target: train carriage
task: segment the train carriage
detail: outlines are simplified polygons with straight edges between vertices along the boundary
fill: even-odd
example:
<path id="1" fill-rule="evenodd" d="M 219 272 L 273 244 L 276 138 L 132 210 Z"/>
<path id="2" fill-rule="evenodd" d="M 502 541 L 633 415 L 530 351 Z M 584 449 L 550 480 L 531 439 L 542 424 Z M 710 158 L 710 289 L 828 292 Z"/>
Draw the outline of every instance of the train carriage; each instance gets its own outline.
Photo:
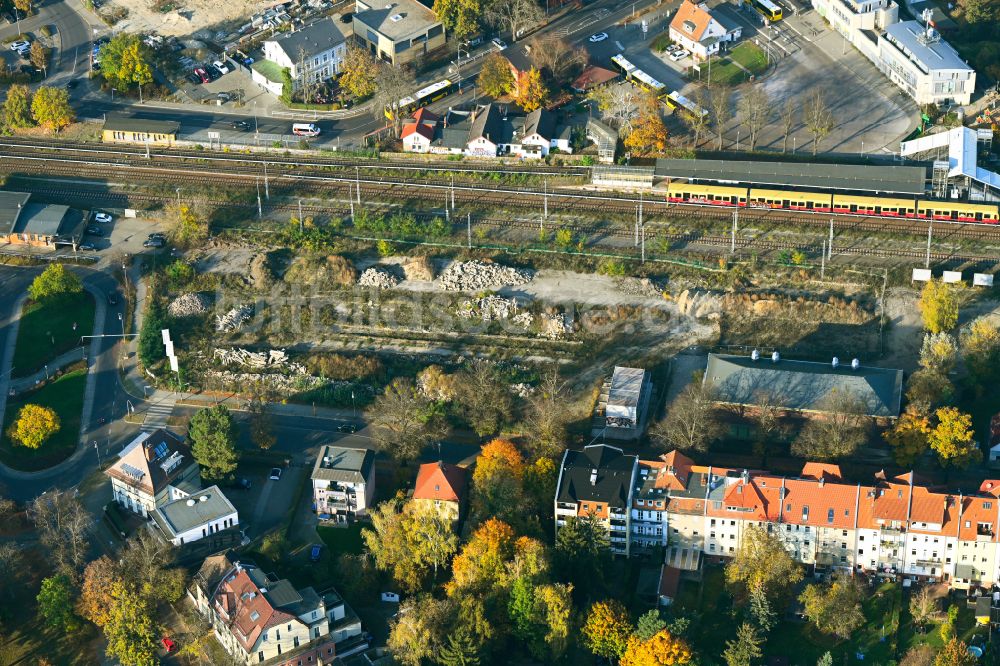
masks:
<path id="1" fill-rule="evenodd" d="M 832 194 L 812 192 L 800 192 L 771 189 L 753 188 L 749 192 L 748 207 L 758 208 L 814 211 L 819 212 L 832 212 Z"/>
<path id="2" fill-rule="evenodd" d="M 832 213 L 857 214 L 893 217 L 915 217 L 915 199 L 911 199 L 834 194 Z"/>
<path id="3" fill-rule="evenodd" d="M 667 200 L 672 203 L 682 203 L 705 204 L 719 206 L 745 207 L 747 200 L 747 188 L 726 186 L 671 182 L 667 188 Z"/>
<path id="4" fill-rule="evenodd" d="M 916 216 L 920 218 L 947 221 L 970 222 L 978 222 L 996 224 L 1000 221 L 998 214 L 998 207 L 994 204 L 978 204 L 944 201 L 937 201 L 919 200 L 917 204 L 917 211 Z"/>

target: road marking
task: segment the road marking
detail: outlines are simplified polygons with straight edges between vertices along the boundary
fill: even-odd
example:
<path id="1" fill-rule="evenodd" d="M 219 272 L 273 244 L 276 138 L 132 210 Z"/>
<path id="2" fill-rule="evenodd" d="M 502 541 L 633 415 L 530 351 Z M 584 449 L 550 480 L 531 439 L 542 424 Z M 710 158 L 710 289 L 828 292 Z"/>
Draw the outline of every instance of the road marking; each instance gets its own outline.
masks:
<path id="1" fill-rule="evenodd" d="M 624 51 L 625 49 L 623 45 L 618 41 L 616 41 L 615 44 L 617 47 L 619 51 Z"/>

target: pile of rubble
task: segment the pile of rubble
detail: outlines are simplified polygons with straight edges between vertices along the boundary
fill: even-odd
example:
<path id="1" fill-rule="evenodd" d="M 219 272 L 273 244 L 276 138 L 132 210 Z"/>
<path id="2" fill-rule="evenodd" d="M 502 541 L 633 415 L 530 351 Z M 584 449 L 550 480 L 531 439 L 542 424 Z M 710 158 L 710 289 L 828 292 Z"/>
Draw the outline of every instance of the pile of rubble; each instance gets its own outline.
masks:
<path id="1" fill-rule="evenodd" d="M 531 280 L 532 276 L 530 271 L 478 261 L 454 262 L 440 275 L 440 284 L 443 289 L 453 291 L 476 291 L 501 287 L 524 284 Z"/>
<path id="2" fill-rule="evenodd" d="M 520 383 L 514 384 L 510 387 L 512 393 L 519 398 L 530 398 L 535 392 L 535 387 L 532 386 L 526 383 Z"/>
<path id="3" fill-rule="evenodd" d="M 211 299 L 208 295 L 197 293 L 186 293 L 174 299 L 169 305 L 167 309 L 170 316 L 179 318 L 203 314 L 208 311 L 211 304 Z"/>
<path id="4" fill-rule="evenodd" d="M 389 289 L 398 285 L 400 281 L 397 275 L 384 268 L 378 267 L 370 267 L 361 274 L 358 280 L 358 285 L 364 287 L 371 287 L 381 289 Z"/>
<path id="5" fill-rule="evenodd" d="M 508 319 L 517 313 L 518 306 L 516 300 L 493 295 L 478 299 L 463 302 L 458 311 L 458 316 L 466 319 L 478 318 L 486 322 Z M 531 317 L 530 313 L 524 313 Z"/>
<path id="6" fill-rule="evenodd" d="M 223 315 L 216 315 L 216 330 L 224 332 L 238 331 L 242 325 L 251 319 L 254 313 L 254 306 L 251 304 L 234 307 Z"/>
<path id="7" fill-rule="evenodd" d="M 648 278 L 641 278 L 627 277 L 618 280 L 617 285 L 622 292 L 629 295 L 648 297 L 655 297 L 662 296 L 664 289 L 664 285 Z"/>
<path id="8" fill-rule="evenodd" d="M 696 318 L 707 317 L 716 317 L 720 315 L 722 309 L 719 297 L 707 291 L 700 289 L 685 289 L 677 298 L 676 302 L 680 313 Z"/>
<path id="9" fill-rule="evenodd" d="M 213 381 L 230 390 L 238 390 L 242 387 L 257 385 L 262 385 L 284 394 L 317 388 L 330 384 L 329 380 L 309 375 L 288 375 L 277 373 L 263 373 L 220 371 L 211 371 L 207 374 Z"/>
<path id="10" fill-rule="evenodd" d="M 285 350 L 271 350 L 256 352 L 241 348 L 217 348 L 213 351 L 215 357 L 220 359 L 225 364 L 237 364 L 253 368 L 281 367 L 286 368 L 297 374 L 306 374 L 306 367 L 300 364 L 291 362 Z"/>
<path id="11" fill-rule="evenodd" d="M 554 314 L 542 313 L 541 318 L 540 335 L 553 340 L 560 339 L 572 332 L 572 325 L 565 315 L 561 313 Z"/>

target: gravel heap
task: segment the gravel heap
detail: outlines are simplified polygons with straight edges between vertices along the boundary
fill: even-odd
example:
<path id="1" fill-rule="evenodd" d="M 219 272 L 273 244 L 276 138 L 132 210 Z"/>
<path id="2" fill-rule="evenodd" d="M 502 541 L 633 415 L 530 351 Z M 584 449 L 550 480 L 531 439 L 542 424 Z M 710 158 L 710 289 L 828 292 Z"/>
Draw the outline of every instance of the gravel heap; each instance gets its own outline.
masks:
<path id="1" fill-rule="evenodd" d="M 508 319 L 517 312 L 517 302 L 513 299 L 507 299 L 496 295 L 463 302 L 458 311 L 458 316 L 465 318 L 479 318 L 486 322 Z"/>
<path id="2" fill-rule="evenodd" d="M 168 314 L 173 317 L 186 317 L 206 313 L 211 304 L 211 298 L 205 294 L 195 293 L 186 293 L 173 300 L 168 306 Z"/>
<path id="3" fill-rule="evenodd" d="M 371 287 L 381 289 L 389 289 L 397 286 L 400 281 L 396 275 L 386 269 L 378 267 L 370 267 L 361 274 L 358 280 L 358 285 L 364 287 Z"/>
<path id="4" fill-rule="evenodd" d="M 564 314 L 555 314 L 541 313 L 541 324 L 540 335 L 553 340 L 563 338 L 572 331 L 572 327 Z"/>
<path id="5" fill-rule="evenodd" d="M 229 332 L 239 330 L 243 324 L 250 320 L 254 313 L 254 306 L 251 304 L 239 306 L 233 308 L 223 315 L 216 315 L 216 327 L 217 331 Z"/>
<path id="6" fill-rule="evenodd" d="M 440 284 L 443 289 L 453 291 L 476 291 L 501 287 L 524 284 L 531 280 L 532 275 L 530 271 L 473 260 L 466 262 L 454 262 L 440 275 Z"/>
<path id="7" fill-rule="evenodd" d="M 625 294 L 648 297 L 655 297 L 662 296 L 664 290 L 664 286 L 655 281 L 648 278 L 641 278 L 627 277 L 619 280 L 617 283 L 618 288 Z"/>

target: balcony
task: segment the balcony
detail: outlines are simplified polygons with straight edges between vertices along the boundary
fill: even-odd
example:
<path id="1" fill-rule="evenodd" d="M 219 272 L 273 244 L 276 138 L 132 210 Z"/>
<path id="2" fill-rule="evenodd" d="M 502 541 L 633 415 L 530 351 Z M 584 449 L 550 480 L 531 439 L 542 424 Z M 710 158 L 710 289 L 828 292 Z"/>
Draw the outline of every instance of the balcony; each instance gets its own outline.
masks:
<path id="1" fill-rule="evenodd" d="M 905 531 L 901 528 L 887 527 L 881 527 L 880 532 L 883 537 L 902 537 Z"/>
<path id="2" fill-rule="evenodd" d="M 937 567 L 941 566 L 943 560 L 939 559 L 918 559 L 915 563 L 916 566 L 924 568 Z"/>

